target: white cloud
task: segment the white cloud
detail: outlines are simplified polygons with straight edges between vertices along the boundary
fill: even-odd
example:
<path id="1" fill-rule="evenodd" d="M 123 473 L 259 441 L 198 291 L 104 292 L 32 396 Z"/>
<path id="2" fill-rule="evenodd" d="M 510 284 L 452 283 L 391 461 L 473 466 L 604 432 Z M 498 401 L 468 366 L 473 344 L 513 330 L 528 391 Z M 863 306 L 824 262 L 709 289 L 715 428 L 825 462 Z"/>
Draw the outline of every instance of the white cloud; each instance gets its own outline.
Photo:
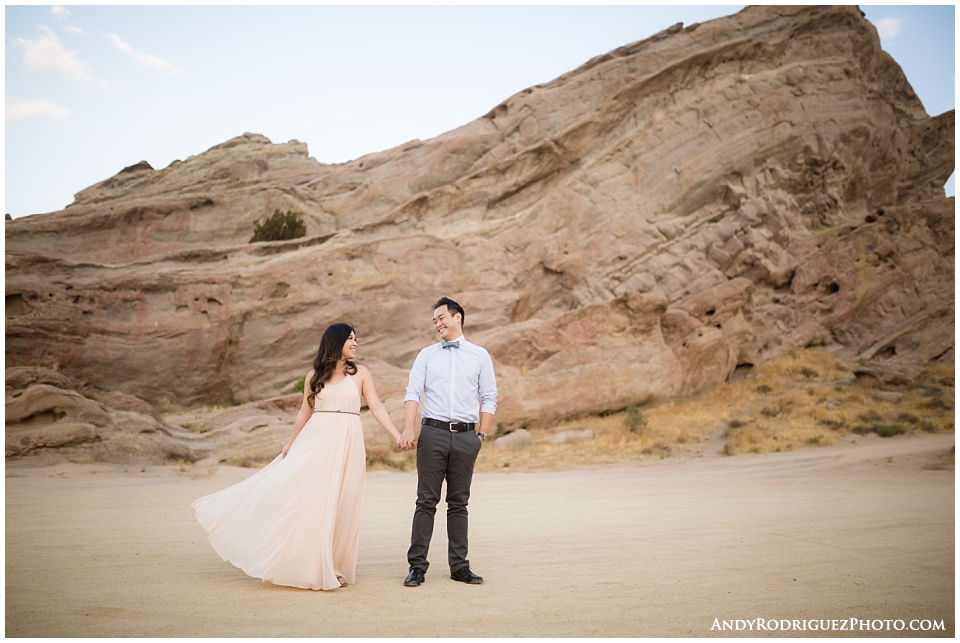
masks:
<path id="1" fill-rule="evenodd" d="M 64 49 L 55 33 L 46 26 L 40 25 L 40 29 L 43 33 L 37 40 L 18 38 L 13 41 L 13 46 L 23 51 L 23 61 L 31 71 L 41 74 L 61 76 L 70 80 L 79 81 L 88 81 L 92 79 L 89 73 L 87 64 L 79 58 L 76 50 L 69 50 Z"/>
<path id="2" fill-rule="evenodd" d="M 157 69 L 160 71 L 169 75 L 176 75 L 179 70 L 174 65 L 159 57 L 145 54 L 139 54 L 137 58 L 143 64 Z"/>
<path id="3" fill-rule="evenodd" d="M 15 123 L 37 118 L 46 118 L 61 119 L 69 117 L 70 111 L 46 99 L 34 99 L 19 101 L 6 97 L 5 102 L 5 119 L 7 123 Z"/>
<path id="4" fill-rule="evenodd" d="M 64 22 L 70 15 L 69 9 L 64 6 L 55 5 L 50 8 L 50 14 L 59 21 Z M 63 29 L 68 32 L 83 35 L 85 33 L 81 28 L 68 24 L 64 24 Z"/>
<path id="5" fill-rule="evenodd" d="M 157 56 L 144 53 L 142 50 L 136 50 L 116 34 L 109 34 L 109 38 L 116 48 L 121 51 L 136 58 L 141 64 L 158 70 L 169 75 L 175 75 L 179 73 L 178 68 L 171 63 Z"/>
<path id="6" fill-rule="evenodd" d="M 898 17 L 889 17 L 887 18 L 882 18 L 875 23 L 879 36 L 883 39 L 889 39 L 891 40 L 899 34 L 901 26 L 905 19 Z"/>
<path id="7" fill-rule="evenodd" d="M 114 34 L 110 34 L 110 38 L 115 47 L 121 51 L 125 53 L 133 55 L 134 51 L 132 47 L 124 41 L 118 35 Z"/>

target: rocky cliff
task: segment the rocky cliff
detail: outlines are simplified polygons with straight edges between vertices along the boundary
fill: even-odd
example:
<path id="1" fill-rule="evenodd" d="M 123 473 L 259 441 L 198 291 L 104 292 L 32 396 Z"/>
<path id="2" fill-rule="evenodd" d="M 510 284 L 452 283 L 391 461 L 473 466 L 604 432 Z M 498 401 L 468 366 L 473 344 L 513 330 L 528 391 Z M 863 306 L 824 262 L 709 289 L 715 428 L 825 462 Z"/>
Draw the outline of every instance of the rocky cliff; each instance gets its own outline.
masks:
<path id="1" fill-rule="evenodd" d="M 200 404 L 241 404 L 285 394 L 307 370 L 322 329 L 337 320 L 356 326 L 362 355 L 395 404 L 416 351 L 433 340 L 430 303 L 444 294 L 466 307 L 465 335 L 491 350 L 501 386 L 499 420 L 510 426 L 537 424 L 701 393 L 726 381 L 735 372 L 799 347 L 825 345 L 870 372 L 889 375 L 933 359 L 954 359 L 954 203 L 942 190 L 954 167 L 954 112 L 930 117 L 857 7 L 750 7 L 728 18 L 668 30 L 598 57 L 553 81 L 524 90 L 460 129 L 338 165 L 319 164 L 301 143 L 273 144 L 261 135 L 245 134 L 159 171 L 140 163 L 84 191 L 65 210 L 6 222 L 6 366 L 43 366 L 171 409 Z M 248 244 L 254 222 L 278 209 L 303 212 L 308 236 L 293 241 Z"/>

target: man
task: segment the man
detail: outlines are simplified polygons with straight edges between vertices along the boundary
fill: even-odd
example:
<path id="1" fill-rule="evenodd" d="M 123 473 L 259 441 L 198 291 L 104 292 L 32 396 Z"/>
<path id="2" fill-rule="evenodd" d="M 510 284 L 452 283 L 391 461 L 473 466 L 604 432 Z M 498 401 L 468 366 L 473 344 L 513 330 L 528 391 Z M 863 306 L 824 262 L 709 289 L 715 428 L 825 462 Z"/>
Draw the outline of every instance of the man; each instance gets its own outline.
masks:
<path id="1" fill-rule="evenodd" d="M 497 393 L 492 361 L 486 349 L 466 341 L 461 332 L 465 315 L 463 307 L 445 296 L 434 304 L 433 323 L 441 341 L 423 349 L 416 359 L 410 374 L 404 405 L 405 427 L 402 440 L 413 443 L 416 413 L 423 399 L 421 430 L 417 443 L 418 492 L 408 556 L 410 571 L 403 585 L 416 587 L 420 585 L 429 566 L 427 555 L 434 525 L 434 518 L 444 479 L 447 483 L 448 560 L 452 579 L 470 584 L 481 584 L 483 579 L 471 571 L 467 557 L 468 535 L 468 516 L 467 507 L 475 461 L 492 425 L 497 403 Z"/>

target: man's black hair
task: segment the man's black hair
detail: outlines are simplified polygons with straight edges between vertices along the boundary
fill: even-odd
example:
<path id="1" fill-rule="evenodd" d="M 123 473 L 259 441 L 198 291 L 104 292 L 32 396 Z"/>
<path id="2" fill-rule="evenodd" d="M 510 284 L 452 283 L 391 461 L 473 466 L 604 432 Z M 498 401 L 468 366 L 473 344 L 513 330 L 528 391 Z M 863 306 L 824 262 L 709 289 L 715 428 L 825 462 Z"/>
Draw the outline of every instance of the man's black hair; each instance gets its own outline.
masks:
<path id="1" fill-rule="evenodd" d="M 447 306 L 449 312 L 451 316 L 458 312 L 461 316 L 461 327 L 464 323 L 465 319 L 464 309 L 458 303 L 447 297 L 442 297 L 434 303 L 432 308 L 434 311 L 441 306 Z"/>

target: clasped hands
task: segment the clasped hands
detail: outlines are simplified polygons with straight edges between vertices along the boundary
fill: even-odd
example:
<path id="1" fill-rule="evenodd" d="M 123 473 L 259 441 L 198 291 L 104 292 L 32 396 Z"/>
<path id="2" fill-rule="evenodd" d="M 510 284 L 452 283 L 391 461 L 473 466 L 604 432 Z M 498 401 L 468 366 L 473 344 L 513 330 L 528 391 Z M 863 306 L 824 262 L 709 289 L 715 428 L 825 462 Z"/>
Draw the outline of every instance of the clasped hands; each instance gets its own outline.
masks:
<path id="1" fill-rule="evenodd" d="M 406 429 L 396 440 L 397 447 L 403 450 L 415 449 L 417 444 L 416 438 L 412 429 Z"/>

